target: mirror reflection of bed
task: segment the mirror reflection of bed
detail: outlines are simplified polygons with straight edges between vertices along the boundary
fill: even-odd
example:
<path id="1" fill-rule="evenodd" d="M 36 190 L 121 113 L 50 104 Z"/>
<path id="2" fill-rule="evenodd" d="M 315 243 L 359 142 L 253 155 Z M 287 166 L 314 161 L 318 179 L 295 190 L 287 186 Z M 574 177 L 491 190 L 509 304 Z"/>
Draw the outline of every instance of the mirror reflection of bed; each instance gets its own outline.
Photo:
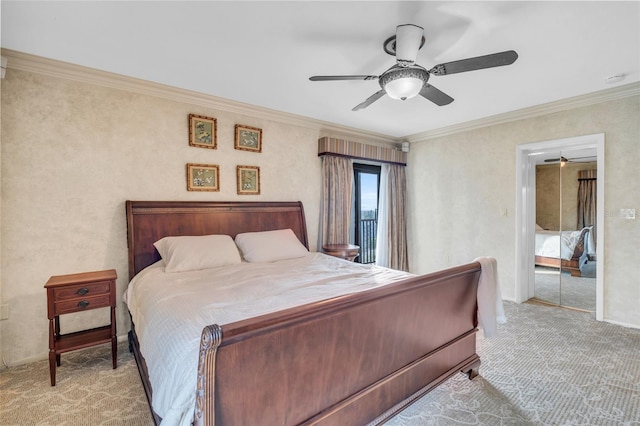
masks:
<path id="1" fill-rule="evenodd" d="M 596 213 L 596 163 L 589 152 L 559 152 L 549 153 L 536 165 L 536 224 L 535 247 L 535 300 L 544 303 L 595 312 L 596 302 L 596 243 L 595 233 Z"/>

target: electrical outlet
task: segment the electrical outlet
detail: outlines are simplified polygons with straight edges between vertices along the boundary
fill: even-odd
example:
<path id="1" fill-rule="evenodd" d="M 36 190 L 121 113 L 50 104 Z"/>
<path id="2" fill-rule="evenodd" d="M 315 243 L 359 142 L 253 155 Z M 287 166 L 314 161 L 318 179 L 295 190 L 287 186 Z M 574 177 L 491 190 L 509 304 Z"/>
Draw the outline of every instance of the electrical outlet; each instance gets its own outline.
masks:
<path id="1" fill-rule="evenodd" d="M 9 317 L 9 305 L 7 304 L 2 304 L 4 305 L 0 305 L 0 320 L 7 320 Z"/>

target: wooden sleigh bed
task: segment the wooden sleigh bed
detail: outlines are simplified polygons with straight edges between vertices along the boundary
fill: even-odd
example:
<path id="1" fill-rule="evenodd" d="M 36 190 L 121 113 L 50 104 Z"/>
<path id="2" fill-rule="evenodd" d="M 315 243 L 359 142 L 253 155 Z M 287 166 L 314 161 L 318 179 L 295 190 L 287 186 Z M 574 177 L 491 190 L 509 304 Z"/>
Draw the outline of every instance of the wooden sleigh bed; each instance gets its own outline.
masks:
<path id="1" fill-rule="evenodd" d="M 291 425 L 295 424 L 352 425 L 383 421 L 392 413 L 400 410 L 456 373 L 463 372 L 473 379 L 478 373 L 480 359 L 476 352 L 477 310 L 477 290 L 481 269 L 480 264 L 476 262 L 435 273 L 409 278 L 383 287 L 342 296 L 228 324 L 211 324 L 203 329 L 200 342 L 194 425 Z M 146 267 L 161 259 L 153 243 L 165 236 L 224 234 L 234 237 L 239 233 L 291 228 L 300 241 L 308 247 L 307 233 L 302 203 L 296 202 L 190 202 L 126 201 L 130 279 Z M 151 407 L 153 393 L 134 324 L 128 336 Z M 151 409 L 156 423 L 161 419 Z"/>

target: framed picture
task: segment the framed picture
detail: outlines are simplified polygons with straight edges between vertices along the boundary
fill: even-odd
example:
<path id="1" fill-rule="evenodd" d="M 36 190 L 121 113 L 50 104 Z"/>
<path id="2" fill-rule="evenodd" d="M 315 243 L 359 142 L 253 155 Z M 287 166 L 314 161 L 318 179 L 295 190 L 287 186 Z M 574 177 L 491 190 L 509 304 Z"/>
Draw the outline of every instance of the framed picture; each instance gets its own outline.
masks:
<path id="1" fill-rule="evenodd" d="M 213 149 L 217 149 L 217 122 L 215 118 L 207 117 L 193 114 L 189 114 L 189 145 L 192 146 Z"/>
<path id="2" fill-rule="evenodd" d="M 260 195 L 260 167 L 240 165 L 237 168 L 237 193 L 240 195 Z"/>
<path id="3" fill-rule="evenodd" d="M 219 165 L 197 164 L 187 163 L 187 191 L 220 191 L 219 180 Z"/>
<path id="4" fill-rule="evenodd" d="M 235 149 L 256 152 L 261 152 L 262 140 L 261 142 L 262 134 L 262 130 L 258 128 L 236 124 L 235 127 Z"/>

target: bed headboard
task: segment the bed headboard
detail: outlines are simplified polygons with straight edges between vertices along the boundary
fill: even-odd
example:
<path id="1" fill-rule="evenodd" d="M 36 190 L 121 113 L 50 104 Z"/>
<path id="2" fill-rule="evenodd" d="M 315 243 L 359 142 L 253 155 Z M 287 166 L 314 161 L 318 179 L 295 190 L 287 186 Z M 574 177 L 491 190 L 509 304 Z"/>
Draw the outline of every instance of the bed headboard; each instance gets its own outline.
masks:
<path id="1" fill-rule="evenodd" d="M 129 260 L 129 279 L 146 267 L 161 259 L 153 243 L 166 236 L 223 234 L 230 235 L 233 239 L 238 233 L 284 229 L 291 228 L 303 245 L 308 248 L 307 232 L 302 202 L 224 202 L 142 201 L 126 201 L 127 236 Z"/>

